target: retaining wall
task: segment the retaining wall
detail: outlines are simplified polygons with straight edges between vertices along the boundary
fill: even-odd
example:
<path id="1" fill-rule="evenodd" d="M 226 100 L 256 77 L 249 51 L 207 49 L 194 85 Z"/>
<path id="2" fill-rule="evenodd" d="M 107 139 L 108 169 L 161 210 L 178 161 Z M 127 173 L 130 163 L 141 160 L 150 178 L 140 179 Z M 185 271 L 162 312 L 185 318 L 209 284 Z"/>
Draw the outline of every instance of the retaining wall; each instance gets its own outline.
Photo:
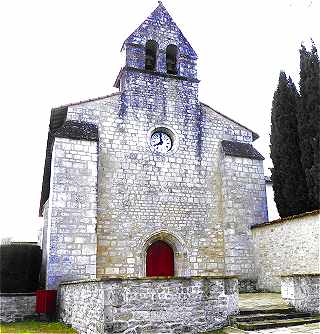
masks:
<path id="1" fill-rule="evenodd" d="M 294 306 L 296 310 L 303 312 L 320 313 L 320 274 L 292 274 L 294 275 L 281 276 L 281 294 L 283 299 L 290 305 Z"/>
<path id="2" fill-rule="evenodd" d="M 0 317 L 0 322 L 8 323 L 11 322 L 24 320 L 32 318 L 38 314 L 35 312 L 36 302 L 36 297 L 35 293 L 0 293 L 0 310 L 1 308 Z"/>
<path id="3" fill-rule="evenodd" d="M 280 275 L 296 273 L 320 273 L 319 254 L 320 210 L 277 220 L 252 227 L 252 232 L 254 244 L 254 252 L 257 278 L 258 276 L 257 288 L 260 290 L 275 292 L 280 292 L 281 286 L 281 282 Z"/>
<path id="4" fill-rule="evenodd" d="M 156 333 L 160 332 L 173 333 L 196 333 L 220 327 L 226 324 L 228 315 L 238 313 L 238 284 L 236 278 L 215 277 L 189 277 L 187 278 L 162 278 L 124 279 L 118 278 L 64 283 L 60 284 L 60 303 L 59 316 L 62 321 L 78 330 L 80 334 L 113 333 Z"/>

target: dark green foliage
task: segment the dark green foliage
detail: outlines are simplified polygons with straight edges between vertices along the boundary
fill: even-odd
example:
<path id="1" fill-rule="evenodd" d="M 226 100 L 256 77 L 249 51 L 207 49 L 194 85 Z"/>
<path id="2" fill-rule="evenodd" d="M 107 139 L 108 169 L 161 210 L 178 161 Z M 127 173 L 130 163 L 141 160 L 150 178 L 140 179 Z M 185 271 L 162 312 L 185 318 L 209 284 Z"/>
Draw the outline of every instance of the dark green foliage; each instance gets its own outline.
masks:
<path id="1" fill-rule="evenodd" d="M 37 290 L 38 286 L 39 274 L 41 263 L 41 250 L 39 246 L 32 244 L 17 244 L 13 243 L 6 245 L 0 245 L 0 264 L 1 262 L 0 273 L 1 280 L 0 291 L 9 293 L 28 292 L 33 292 Z"/>
<path id="2" fill-rule="evenodd" d="M 320 68 L 319 59 L 315 45 L 313 44 L 311 51 L 307 51 L 305 47 L 302 44 L 300 51 L 300 97 L 297 111 L 298 127 L 300 141 L 301 157 L 301 162 L 306 176 L 306 180 L 309 192 L 309 206 L 307 211 L 309 211 L 320 208 L 319 187 L 320 180 L 319 171 L 320 167 L 319 162 L 320 113 Z"/>
<path id="3" fill-rule="evenodd" d="M 274 167 L 272 171 L 272 177 L 275 200 L 280 217 L 284 217 L 305 212 L 305 209 L 308 204 L 308 196 L 305 178 L 300 159 L 300 151 L 297 127 L 296 111 L 298 100 L 298 93 L 290 77 L 288 79 L 285 73 L 281 71 L 277 89 L 274 94 L 271 117 L 271 156 Z"/>
<path id="4" fill-rule="evenodd" d="M 310 202 L 312 203 L 312 209 L 319 209 L 320 207 L 320 137 L 318 134 L 315 140 L 314 140 L 312 144 L 314 156 L 313 164 L 311 168 L 306 170 L 306 178 L 308 186 Z"/>

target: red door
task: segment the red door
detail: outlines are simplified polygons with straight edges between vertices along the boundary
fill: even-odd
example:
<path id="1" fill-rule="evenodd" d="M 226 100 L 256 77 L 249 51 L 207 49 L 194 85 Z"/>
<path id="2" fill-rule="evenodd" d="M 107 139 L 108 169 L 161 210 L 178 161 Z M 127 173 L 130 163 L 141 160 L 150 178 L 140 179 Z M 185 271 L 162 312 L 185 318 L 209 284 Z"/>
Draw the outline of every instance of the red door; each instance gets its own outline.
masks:
<path id="1" fill-rule="evenodd" d="M 166 243 L 162 241 L 156 241 L 150 246 L 147 251 L 146 262 L 146 276 L 174 276 L 174 256 L 172 248 Z"/>

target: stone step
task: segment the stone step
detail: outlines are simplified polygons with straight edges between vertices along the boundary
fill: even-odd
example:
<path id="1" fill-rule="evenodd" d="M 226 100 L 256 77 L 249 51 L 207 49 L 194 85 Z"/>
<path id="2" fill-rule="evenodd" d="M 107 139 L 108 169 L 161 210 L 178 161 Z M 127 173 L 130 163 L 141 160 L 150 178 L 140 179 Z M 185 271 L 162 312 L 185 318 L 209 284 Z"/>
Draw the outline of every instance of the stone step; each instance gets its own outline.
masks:
<path id="1" fill-rule="evenodd" d="M 240 315 L 244 315 L 259 314 L 281 313 L 284 314 L 291 313 L 295 312 L 295 311 L 294 307 L 272 307 L 270 308 L 255 308 L 257 309 L 249 308 L 244 308 L 240 309 Z"/>
<path id="2" fill-rule="evenodd" d="M 249 330 L 254 330 L 267 329 L 285 327 L 300 325 L 313 323 L 318 322 L 320 322 L 320 316 L 311 316 L 313 317 L 296 318 L 290 319 L 270 320 L 251 322 L 238 322 L 235 324 L 239 329 L 246 330 L 251 331 Z"/>
<path id="3" fill-rule="evenodd" d="M 265 313 L 261 313 L 245 315 L 241 315 L 233 317 L 233 321 L 238 322 L 252 322 L 256 321 L 265 320 L 289 319 L 307 317 L 311 316 L 311 314 L 309 313 L 304 313 L 294 312 L 292 313 Z"/>

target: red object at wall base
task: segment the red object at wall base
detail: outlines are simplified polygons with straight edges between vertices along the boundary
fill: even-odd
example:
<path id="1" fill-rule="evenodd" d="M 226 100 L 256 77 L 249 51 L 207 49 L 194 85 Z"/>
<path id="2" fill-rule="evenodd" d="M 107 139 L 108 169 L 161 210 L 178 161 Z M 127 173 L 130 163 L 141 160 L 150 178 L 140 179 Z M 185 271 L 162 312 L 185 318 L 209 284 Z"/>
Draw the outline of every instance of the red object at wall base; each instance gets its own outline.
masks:
<path id="1" fill-rule="evenodd" d="M 37 313 L 41 313 L 54 314 L 56 311 L 56 302 L 57 290 L 37 290 L 36 293 L 36 311 Z"/>

